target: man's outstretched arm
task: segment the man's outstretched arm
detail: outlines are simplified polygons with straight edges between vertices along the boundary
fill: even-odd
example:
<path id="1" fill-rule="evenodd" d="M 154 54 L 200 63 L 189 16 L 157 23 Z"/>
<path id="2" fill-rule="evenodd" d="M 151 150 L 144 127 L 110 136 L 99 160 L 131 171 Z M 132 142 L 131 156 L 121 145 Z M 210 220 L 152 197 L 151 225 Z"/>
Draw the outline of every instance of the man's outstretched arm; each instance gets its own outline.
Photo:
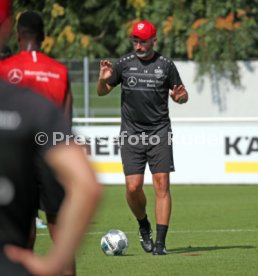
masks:
<path id="1" fill-rule="evenodd" d="M 99 96 L 103 96 L 108 94 L 109 93 L 110 93 L 113 88 L 113 87 L 108 84 L 107 81 L 111 76 L 113 71 L 111 62 L 107 60 L 101 60 L 100 62 L 100 66 L 99 79 L 98 79 L 96 87 L 97 93 Z"/>

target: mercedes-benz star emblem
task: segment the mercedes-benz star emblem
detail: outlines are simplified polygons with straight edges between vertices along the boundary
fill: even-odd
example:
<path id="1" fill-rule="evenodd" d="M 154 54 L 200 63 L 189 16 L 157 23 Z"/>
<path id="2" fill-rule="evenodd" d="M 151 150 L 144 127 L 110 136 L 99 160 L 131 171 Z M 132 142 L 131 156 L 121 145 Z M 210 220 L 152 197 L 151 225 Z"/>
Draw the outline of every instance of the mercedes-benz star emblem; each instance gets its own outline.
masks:
<path id="1" fill-rule="evenodd" d="M 10 83 L 15 84 L 20 83 L 22 81 L 23 77 L 23 72 L 19 69 L 15 68 L 13 69 L 10 71 L 9 71 L 8 75 L 8 79 Z"/>
<path id="2" fill-rule="evenodd" d="M 137 84 L 137 79 L 133 76 L 132 76 L 128 78 L 127 81 L 128 86 L 133 87 Z"/>

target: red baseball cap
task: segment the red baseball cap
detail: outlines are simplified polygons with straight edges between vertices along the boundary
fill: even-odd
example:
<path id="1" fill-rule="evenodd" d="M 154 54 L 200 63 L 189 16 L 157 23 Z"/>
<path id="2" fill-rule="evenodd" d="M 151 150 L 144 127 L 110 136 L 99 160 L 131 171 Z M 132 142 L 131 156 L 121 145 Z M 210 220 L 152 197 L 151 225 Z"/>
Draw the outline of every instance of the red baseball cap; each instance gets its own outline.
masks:
<path id="1" fill-rule="evenodd" d="M 0 24 L 2 24 L 5 20 L 9 18 L 11 13 L 11 1 L 9 0 L 0 0 Z"/>
<path id="2" fill-rule="evenodd" d="M 132 31 L 130 35 L 130 37 L 135 36 L 141 38 L 141 39 L 146 40 L 152 37 L 155 37 L 156 35 L 156 27 L 151 23 L 149 21 L 143 20 L 138 22 L 133 25 Z"/>

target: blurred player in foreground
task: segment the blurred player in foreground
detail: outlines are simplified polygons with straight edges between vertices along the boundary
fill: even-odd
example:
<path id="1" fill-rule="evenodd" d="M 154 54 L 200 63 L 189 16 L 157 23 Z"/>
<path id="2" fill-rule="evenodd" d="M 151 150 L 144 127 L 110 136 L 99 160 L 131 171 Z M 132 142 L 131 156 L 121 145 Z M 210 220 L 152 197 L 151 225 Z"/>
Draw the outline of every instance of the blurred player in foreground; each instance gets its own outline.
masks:
<path id="1" fill-rule="evenodd" d="M 72 117 L 72 95 L 66 66 L 58 62 L 44 54 L 40 51 L 41 45 L 44 39 L 44 24 L 42 18 L 38 13 L 32 11 L 28 11 L 21 14 L 17 23 L 17 39 L 20 52 L 3 61 L 0 70 L 0 76 L 11 84 L 30 88 L 46 97 L 57 105 L 63 108 L 65 116 L 71 121 Z M 45 211 L 51 238 L 55 241 L 55 227 L 57 214 L 63 199 L 64 191 L 40 156 L 37 160 L 38 171 L 37 176 L 37 182 L 39 186 L 40 198 L 40 209 Z M 67 270 L 67 275 L 77 275 L 74 261 Z M 35 230 L 34 228 L 30 244 L 32 248 L 35 240 Z M 44 227 L 37 218 L 36 225 L 40 228 Z"/>
<path id="2" fill-rule="evenodd" d="M 11 50 L 9 46 L 5 45 L 4 44 L 0 50 L 0 60 L 2 60 L 11 56 L 12 52 L 11 54 Z"/>
<path id="3" fill-rule="evenodd" d="M 128 205 L 139 223 L 139 235 L 141 245 L 146 252 L 151 252 L 155 255 L 166 255 L 165 243 L 171 212 L 171 202 L 169 173 L 174 171 L 173 155 L 171 139 L 172 138 L 171 127 L 168 108 L 168 102 L 169 96 L 176 102 L 181 104 L 187 102 L 188 98 L 188 94 L 181 80 L 177 69 L 172 60 L 164 57 L 153 49 L 156 44 L 156 27 L 151 23 L 145 20 L 136 23 L 133 27 L 131 35 L 131 41 L 134 51 L 120 58 L 114 66 L 107 60 L 100 61 L 100 70 L 99 79 L 97 83 L 97 91 L 99 96 L 103 96 L 109 94 L 116 85 L 121 84 L 122 93 L 121 100 L 121 115 L 122 119 L 120 136 L 121 154 L 124 172 L 126 177 L 126 193 Z M 147 201 L 143 189 L 145 165 L 148 162 L 153 178 L 153 182 L 156 198 L 156 210 L 155 208 L 157 234 L 155 243 L 153 243 L 151 226 L 146 213 L 146 207 Z"/>
<path id="4" fill-rule="evenodd" d="M 0 275 L 13 275 L 17 276 L 24 275 L 60 275 L 72 260 L 79 243 L 90 223 L 99 201 L 101 191 L 92 169 L 81 148 L 71 141 L 67 144 L 61 142 L 54 146 L 53 132 L 58 132 L 71 136 L 70 125 L 63 116 L 63 112 L 58 109 L 51 103 L 41 96 L 26 89 L 18 88 L 0 80 L 0 202 Z M 43 257 L 35 256 L 32 251 L 26 249 L 32 224 L 37 206 L 37 198 L 38 190 L 34 180 L 34 161 L 37 154 L 41 154 L 63 185 L 65 192 L 65 197 L 58 215 L 56 230 L 55 242 L 47 255 Z M 10 0 L 0 0 L 0 49 L 11 28 L 10 11 Z M 36 140 L 39 132 L 44 133 L 48 139 L 43 144 L 39 144 L 42 139 Z"/>

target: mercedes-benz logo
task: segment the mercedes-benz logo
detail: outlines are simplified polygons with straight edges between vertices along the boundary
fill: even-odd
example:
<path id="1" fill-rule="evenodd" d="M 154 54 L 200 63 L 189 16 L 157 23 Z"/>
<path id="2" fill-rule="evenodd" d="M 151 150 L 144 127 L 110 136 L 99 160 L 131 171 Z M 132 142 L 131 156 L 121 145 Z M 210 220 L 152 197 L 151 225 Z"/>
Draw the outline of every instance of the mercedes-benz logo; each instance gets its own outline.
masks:
<path id="1" fill-rule="evenodd" d="M 23 72 L 19 69 L 15 68 L 13 69 L 10 71 L 9 71 L 8 75 L 8 79 L 10 83 L 15 84 L 20 83 L 22 81 L 23 77 Z"/>
<path id="2" fill-rule="evenodd" d="M 137 84 L 137 79 L 133 76 L 132 76 L 128 78 L 127 81 L 128 86 L 133 87 Z"/>

